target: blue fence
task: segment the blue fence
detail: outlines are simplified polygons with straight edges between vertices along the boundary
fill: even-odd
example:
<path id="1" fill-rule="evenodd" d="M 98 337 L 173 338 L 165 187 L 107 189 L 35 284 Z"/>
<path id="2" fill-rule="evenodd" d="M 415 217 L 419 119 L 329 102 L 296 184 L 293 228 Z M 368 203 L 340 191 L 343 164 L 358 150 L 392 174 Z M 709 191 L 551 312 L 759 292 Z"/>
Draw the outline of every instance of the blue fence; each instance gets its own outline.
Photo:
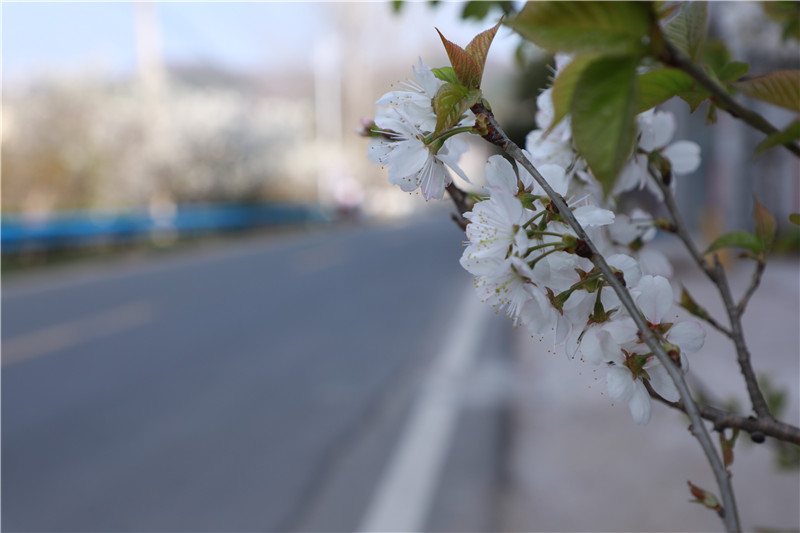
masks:
<path id="1" fill-rule="evenodd" d="M 43 220 L 34 220 L 17 215 L 3 215 L 0 230 L 0 238 L 3 254 L 34 250 L 39 251 L 94 245 L 101 242 L 122 242 L 138 240 L 161 234 L 184 236 L 212 232 L 237 230 L 265 226 L 327 222 L 328 218 L 319 207 L 298 205 L 223 206 L 215 205 L 193 206 L 179 206 L 173 214 L 163 215 L 153 215 L 147 210 L 119 212 L 86 211 L 66 212 L 52 215 Z"/>

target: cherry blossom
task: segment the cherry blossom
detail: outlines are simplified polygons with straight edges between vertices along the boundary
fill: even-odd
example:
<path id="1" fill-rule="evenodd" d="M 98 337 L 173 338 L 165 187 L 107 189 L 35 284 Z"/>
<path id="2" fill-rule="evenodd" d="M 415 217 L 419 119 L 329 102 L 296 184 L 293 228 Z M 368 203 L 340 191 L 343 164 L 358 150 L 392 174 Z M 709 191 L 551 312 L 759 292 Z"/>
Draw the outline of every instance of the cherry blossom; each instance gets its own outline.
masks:
<path id="1" fill-rule="evenodd" d="M 648 172 L 648 157 L 645 153 L 654 152 L 658 152 L 669 161 L 672 174 L 677 175 L 689 174 L 697 169 L 701 162 L 699 145 L 691 141 L 677 141 L 670 144 L 676 129 L 676 123 L 674 115 L 669 112 L 657 111 L 651 109 L 640 114 L 637 118 L 639 136 L 638 149 L 643 153 L 637 152 L 621 173 L 613 189 L 615 195 L 629 190 L 646 188 L 659 199 L 663 198 L 661 191 L 653 181 Z M 674 187 L 674 179 L 670 185 Z"/>

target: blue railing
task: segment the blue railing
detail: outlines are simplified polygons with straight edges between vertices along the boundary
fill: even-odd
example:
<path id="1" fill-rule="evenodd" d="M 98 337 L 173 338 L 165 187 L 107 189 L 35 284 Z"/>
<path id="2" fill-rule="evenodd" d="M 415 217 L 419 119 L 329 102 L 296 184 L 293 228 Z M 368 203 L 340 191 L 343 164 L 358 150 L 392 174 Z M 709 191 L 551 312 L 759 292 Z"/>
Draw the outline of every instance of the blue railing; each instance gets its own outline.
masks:
<path id="1" fill-rule="evenodd" d="M 47 250 L 94 245 L 100 242 L 124 242 L 166 234 L 184 236 L 210 232 L 238 230 L 266 226 L 325 222 L 329 219 L 320 208 L 315 206 L 277 204 L 252 206 L 188 205 L 178 206 L 174 213 L 152 214 L 146 209 L 121 212 L 91 211 L 62 212 L 40 220 L 18 215 L 3 215 L 0 230 L 0 238 L 3 254 L 32 250 Z"/>

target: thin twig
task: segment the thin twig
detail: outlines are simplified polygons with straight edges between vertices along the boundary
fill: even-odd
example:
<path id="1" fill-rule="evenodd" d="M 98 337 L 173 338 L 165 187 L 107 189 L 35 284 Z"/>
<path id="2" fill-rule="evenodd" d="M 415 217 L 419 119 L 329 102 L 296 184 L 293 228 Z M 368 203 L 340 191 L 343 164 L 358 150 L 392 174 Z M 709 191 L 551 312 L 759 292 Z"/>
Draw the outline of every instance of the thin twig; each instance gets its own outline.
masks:
<path id="1" fill-rule="evenodd" d="M 455 222 L 460 226 L 462 230 L 466 230 L 468 222 L 463 215 L 471 209 L 467 202 L 467 194 L 456 186 L 453 182 L 446 186 L 446 190 L 456 206 L 458 210 L 458 214 L 453 213 L 452 217 Z"/>
<path id="2" fill-rule="evenodd" d="M 589 252 L 588 257 L 602 273 L 639 329 L 642 338 L 668 372 L 680 394 L 692 423 L 691 433 L 696 437 L 708 460 L 717 482 L 723 503 L 725 528 L 729 532 L 736 532 L 741 530 L 732 486 L 729 477 L 704 424 L 681 371 L 673 363 L 638 309 L 626 287 L 620 282 L 565 202 L 552 188 L 515 143 L 510 140 L 497 123 L 490 111 L 480 103 L 471 108 L 476 115 L 486 117 L 488 133 L 483 138 L 498 146 L 510 155 L 529 172 L 546 193 L 558 210 L 560 215 L 566 220 L 575 232 L 577 237 L 585 243 Z"/>
<path id="3" fill-rule="evenodd" d="M 711 266 L 696 247 L 681 216 L 670 187 L 650 165 L 649 169 L 651 177 L 658 185 L 663 195 L 665 205 L 670 216 L 675 232 L 681 240 L 696 263 L 717 288 L 723 302 L 730 324 L 730 329 L 726 333 L 734 344 L 737 354 L 737 361 L 744 379 L 753 410 L 759 417 L 772 418 L 768 405 L 758 385 L 756 376 L 751 363 L 751 357 L 745 341 L 741 320 L 741 313 L 738 305 L 734 302 L 724 269 L 719 261 L 718 255 L 714 253 L 714 262 Z"/>
<path id="4" fill-rule="evenodd" d="M 696 64 L 687 56 L 679 50 L 667 39 L 663 38 L 663 47 L 659 59 L 666 64 L 678 68 L 689 75 L 713 95 L 714 103 L 720 108 L 728 112 L 731 116 L 740 119 L 756 129 L 768 135 L 778 132 L 779 130 L 758 113 L 745 107 L 735 100 L 727 91 L 708 76 L 705 71 Z M 781 145 L 800 158 L 800 146 L 795 142 L 790 141 Z"/>
<path id="5" fill-rule="evenodd" d="M 749 397 L 750 397 L 753 409 L 757 416 L 763 418 L 772 418 L 768 405 L 759 387 L 756 375 L 752 366 L 750 353 L 745 341 L 741 318 L 738 307 L 733 300 L 729 285 L 722 274 L 721 283 L 717 284 L 731 322 L 732 337 L 737 353 L 737 361 L 744 378 Z M 717 254 L 714 254 L 714 269 L 723 274 L 724 271 Z"/>
<path id="6" fill-rule="evenodd" d="M 774 419 L 768 419 L 744 416 L 733 414 L 715 407 L 698 402 L 697 406 L 702 418 L 713 423 L 714 431 L 721 431 L 727 428 L 738 429 L 748 432 L 754 441 L 761 442 L 765 436 L 772 437 L 780 441 L 787 442 L 800 445 L 800 428 L 782 422 Z M 686 409 L 681 399 L 676 402 L 667 400 L 657 393 L 645 379 L 645 385 L 651 397 L 670 407 L 686 413 Z"/>
<path id="7" fill-rule="evenodd" d="M 750 284 L 737 306 L 737 314 L 742 315 L 750 299 L 760 284 L 766 264 L 764 260 L 759 260 L 753 273 Z"/>
<path id="8" fill-rule="evenodd" d="M 732 332 L 727 328 L 718 323 L 714 318 L 708 315 L 701 317 L 697 317 L 700 318 L 713 327 L 721 333 L 730 338 L 733 336 Z"/>

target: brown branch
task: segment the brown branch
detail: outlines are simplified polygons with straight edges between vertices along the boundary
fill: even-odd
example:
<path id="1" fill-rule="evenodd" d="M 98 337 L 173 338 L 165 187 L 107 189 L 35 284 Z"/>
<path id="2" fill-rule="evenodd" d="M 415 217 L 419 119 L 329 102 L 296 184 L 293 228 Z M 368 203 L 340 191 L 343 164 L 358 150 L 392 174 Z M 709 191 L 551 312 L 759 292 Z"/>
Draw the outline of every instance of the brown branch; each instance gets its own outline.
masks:
<path id="1" fill-rule="evenodd" d="M 764 260 L 759 260 L 755 269 L 749 286 L 737 306 L 737 311 L 739 315 L 743 314 L 749 300 L 760 284 L 766 264 Z"/>
<path id="2" fill-rule="evenodd" d="M 670 216 L 675 232 L 681 240 L 696 263 L 717 288 L 726 310 L 730 324 L 730 330 L 724 330 L 734 344 L 737 354 L 737 362 L 744 379 L 753 410 L 759 418 L 772 418 L 768 405 L 758 385 L 756 376 L 751 363 L 751 357 L 745 341 L 741 320 L 742 311 L 741 304 L 746 302 L 745 298 L 738 305 L 734 302 L 724 269 L 719 261 L 717 254 L 714 254 L 714 264 L 710 265 L 696 247 L 681 216 L 670 187 L 664 181 L 651 164 L 649 170 L 651 178 L 655 180 L 663 195 L 665 205 Z M 760 279 L 760 272 L 751 286 L 753 292 Z"/>
<path id="3" fill-rule="evenodd" d="M 458 214 L 454 213 L 452 215 L 453 220 L 460 226 L 462 230 L 466 230 L 468 220 L 463 216 L 463 214 L 472 210 L 467 201 L 468 196 L 465 192 L 458 188 L 453 182 L 446 186 L 446 190 L 453 201 L 458 210 Z"/>
<path id="4" fill-rule="evenodd" d="M 772 418 L 768 405 L 758 385 L 757 378 L 751 363 L 751 356 L 745 341 L 741 318 L 738 308 L 734 302 L 726 279 L 724 275 L 724 270 L 716 253 L 714 259 L 714 269 L 720 273 L 720 281 L 717 285 L 730 318 L 732 337 L 737 354 L 737 362 L 744 378 L 749 397 L 750 397 L 753 409 L 758 417 L 765 418 Z"/>
<path id="5" fill-rule="evenodd" d="M 618 296 L 621 304 L 627 311 L 639 330 L 643 340 L 668 372 L 686 406 L 686 411 L 692 422 L 691 432 L 701 446 L 717 482 L 725 511 L 724 519 L 726 530 L 730 532 L 741 531 L 734 493 L 728 474 L 703 422 L 681 370 L 674 364 L 638 309 L 630 293 L 616 276 L 563 199 L 553 189 L 517 145 L 510 140 L 497 123 L 492 113 L 480 102 L 471 108 L 477 118 L 486 123 L 486 133 L 482 138 L 500 147 L 528 171 L 547 195 L 584 245 L 586 253 L 580 255 L 589 258 L 602 274 Z"/>
<path id="6" fill-rule="evenodd" d="M 800 428 L 785 423 L 771 418 L 758 418 L 750 416 L 736 415 L 712 406 L 697 402 L 697 406 L 702 418 L 712 423 L 715 431 L 722 431 L 727 428 L 744 430 L 749 433 L 754 442 L 763 442 L 765 436 L 774 438 L 780 441 L 800 445 Z M 685 413 L 686 409 L 682 400 L 675 402 L 667 400 L 657 393 L 645 379 L 645 385 L 651 397 L 668 406 Z"/>
<path id="7" fill-rule="evenodd" d="M 662 33 L 661 40 L 663 44 L 659 58 L 665 64 L 682 70 L 712 94 L 715 104 L 735 118 L 738 118 L 759 131 L 768 135 L 779 132 L 779 130 L 758 113 L 743 106 L 732 97 L 725 88 L 716 83 L 706 72 L 665 38 Z M 800 158 L 800 145 L 790 141 L 781 145 Z"/>
<path id="8" fill-rule="evenodd" d="M 732 332 L 727 328 L 718 323 L 714 318 L 708 315 L 701 317 L 697 316 L 724 335 L 732 339 Z"/>

